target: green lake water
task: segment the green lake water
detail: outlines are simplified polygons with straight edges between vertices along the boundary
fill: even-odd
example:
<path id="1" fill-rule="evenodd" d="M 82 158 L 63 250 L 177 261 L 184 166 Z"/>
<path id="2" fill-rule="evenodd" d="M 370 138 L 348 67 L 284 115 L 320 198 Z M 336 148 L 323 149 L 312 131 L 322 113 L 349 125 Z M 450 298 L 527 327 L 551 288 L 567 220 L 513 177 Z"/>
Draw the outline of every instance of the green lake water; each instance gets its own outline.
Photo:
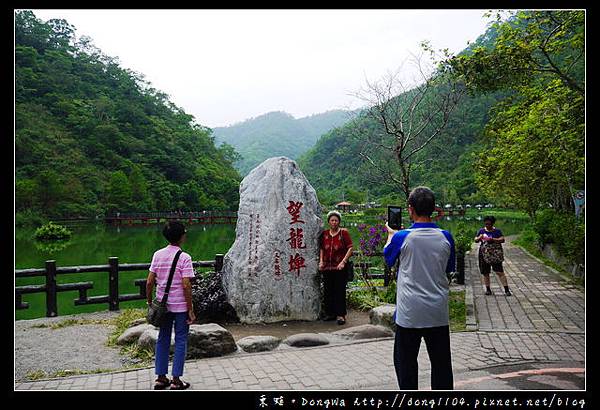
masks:
<path id="1" fill-rule="evenodd" d="M 55 260 L 57 267 L 92 265 L 107 265 L 109 257 L 115 256 L 119 258 L 119 263 L 150 263 L 153 252 L 167 245 L 161 231 L 162 225 L 116 227 L 98 223 L 82 223 L 68 226 L 73 232 L 71 240 L 58 249 L 43 245 L 33 239 L 34 228 L 15 228 L 15 269 L 36 268 L 44 268 L 46 260 Z M 182 248 L 191 255 L 194 261 L 205 260 L 214 260 L 216 254 L 225 254 L 234 242 L 235 236 L 235 225 L 188 225 L 188 239 Z M 94 283 L 93 289 L 88 290 L 88 296 L 106 295 L 108 291 L 108 271 L 97 273 L 65 274 L 57 275 L 57 283 L 66 283 L 90 281 Z M 98 304 L 82 306 L 75 306 L 73 300 L 78 298 L 78 291 L 58 292 L 58 312 L 60 316 L 70 314 L 106 310 L 108 304 Z M 45 293 L 23 295 L 22 300 L 29 303 L 29 308 L 15 311 L 15 319 L 27 319 L 45 316 Z M 147 271 L 119 272 L 119 294 L 138 293 L 140 289 L 133 284 L 135 279 L 141 279 L 147 277 Z M 440 227 L 452 231 L 460 220 L 465 220 L 472 229 L 473 237 L 484 222 L 476 217 L 466 218 L 446 217 L 436 222 Z M 504 231 L 505 236 L 519 233 L 526 222 L 525 218 L 497 218 L 496 226 Z M 358 221 L 348 217 L 343 224 L 350 232 L 356 249 L 359 243 Z M 45 283 L 44 277 L 15 279 L 16 286 Z M 120 309 L 144 306 L 146 301 L 138 301 L 120 302 Z M 369 224 L 376 224 L 376 218 L 363 221 Z"/>

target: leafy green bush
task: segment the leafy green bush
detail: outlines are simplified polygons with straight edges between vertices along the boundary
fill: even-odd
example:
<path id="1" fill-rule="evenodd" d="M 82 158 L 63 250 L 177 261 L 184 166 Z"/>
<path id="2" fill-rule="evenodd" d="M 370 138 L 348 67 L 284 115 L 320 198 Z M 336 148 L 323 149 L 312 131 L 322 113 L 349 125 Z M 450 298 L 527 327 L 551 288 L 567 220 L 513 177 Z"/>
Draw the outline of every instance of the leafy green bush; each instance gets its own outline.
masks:
<path id="1" fill-rule="evenodd" d="M 575 263 L 584 263 L 585 241 L 585 225 L 582 219 L 579 220 L 572 214 L 557 213 L 554 221 L 550 226 L 550 235 L 553 243 L 556 245 L 558 253 Z"/>
<path id="2" fill-rule="evenodd" d="M 574 263 L 583 263 L 585 255 L 585 224 L 583 219 L 578 219 L 574 214 L 570 213 L 558 212 L 552 209 L 546 209 L 539 212 L 533 225 L 525 228 L 517 244 L 525 246 L 528 244 L 535 244 L 540 250 L 546 244 L 554 244 L 559 254 Z"/>
<path id="3" fill-rule="evenodd" d="M 550 209 L 544 209 L 536 214 L 536 218 L 533 227 L 535 231 L 539 236 L 540 240 L 540 244 L 552 243 L 554 242 L 551 231 L 552 231 L 552 225 L 556 222 L 556 218 L 557 214 L 554 210 Z"/>
<path id="4" fill-rule="evenodd" d="M 38 240 L 66 240 L 71 238 L 72 232 L 65 227 L 60 225 L 50 222 L 35 230 L 35 238 Z"/>
<path id="5" fill-rule="evenodd" d="M 535 230 L 534 225 L 529 224 L 524 227 L 518 239 L 513 242 L 516 244 L 522 246 L 529 250 L 540 250 L 542 244 L 540 235 Z"/>
<path id="6" fill-rule="evenodd" d="M 455 239 L 456 252 L 464 254 L 471 249 L 474 239 L 471 231 L 465 222 L 460 222 L 457 227 L 453 233 L 454 241 Z"/>
<path id="7" fill-rule="evenodd" d="M 348 306 L 352 308 L 357 310 L 366 311 L 378 306 L 382 305 L 383 303 L 378 296 L 371 288 L 366 288 L 368 289 L 353 291 L 348 293 L 347 298 L 347 302 Z"/>

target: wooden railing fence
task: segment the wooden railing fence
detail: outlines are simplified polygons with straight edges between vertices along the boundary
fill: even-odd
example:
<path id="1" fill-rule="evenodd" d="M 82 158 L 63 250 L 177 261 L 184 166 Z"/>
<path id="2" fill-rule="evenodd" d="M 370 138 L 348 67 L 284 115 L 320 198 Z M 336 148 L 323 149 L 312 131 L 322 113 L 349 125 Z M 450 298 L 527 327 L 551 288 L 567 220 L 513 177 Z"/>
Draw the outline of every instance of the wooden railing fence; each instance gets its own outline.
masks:
<path id="1" fill-rule="evenodd" d="M 79 290 L 79 298 L 74 300 L 75 306 L 92 304 L 107 303 L 109 311 L 119 311 L 119 302 L 146 299 L 146 278 L 134 280 L 134 284 L 139 287 L 139 293 L 119 295 L 119 272 L 148 270 L 151 263 L 119 264 L 118 257 L 110 257 L 107 265 L 98 265 L 63 267 L 56 267 L 56 260 L 47 260 L 43 269 L 25 269 L 15 270 L 15 278 L 45 277 L 45 284 L 17 286 L 15 288 L 15 309 L 25 309 L 29 307 L 28 303 L 22 301 L 22 294 L 45 293 L 46 297 L 46 317 L 58 317 L 57 292 Z M 108 295 L 94 296 L 88 296 L 87 291 L 93 288 L 93 281 L 59 284 L 56 279 L 58 275 L 67 274 L 90 273 L 92 272 L 107 272 L 109 280 Z M 224 254 L 217 254 L 214 261 L 193 261 L 194 268 L 214 268 L 214 272 L 221 272 Z"/>

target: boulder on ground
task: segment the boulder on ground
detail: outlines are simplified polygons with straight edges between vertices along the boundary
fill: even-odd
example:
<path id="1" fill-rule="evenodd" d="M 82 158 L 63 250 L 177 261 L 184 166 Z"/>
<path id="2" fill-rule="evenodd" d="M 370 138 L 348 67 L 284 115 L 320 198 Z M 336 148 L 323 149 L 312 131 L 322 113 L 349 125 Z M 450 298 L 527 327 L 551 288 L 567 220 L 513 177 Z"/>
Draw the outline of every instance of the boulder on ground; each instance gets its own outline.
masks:
<path id="1" fill-rule="evenodd" d="M 200 358 L 221 356 L 227 354 L 237 351 L 237 346 L 233 337 L 229 331 L 215 323 L 200 325 L 191 325 L 189 330 L 187 350 L 187 359 L 195 359 Z"/>
<path id="2" fill-rule="evenodd" d="M 397 306 L 388 304 L 371 309 L 369 315 L 370 319 L 370 323 L 374 325 L 381 325 L 389 328 L 395 332 L 395 323 L 393 319 L 393 315 Z"/>
<path id="3" fill-rule="evenodd" d="M 154 325 L 146 324 L 139 324 L 137 325 L 126 329 L 124 333 L 118 338 L 116 343 L 119 345 L 124 345 L 138 340 L 142 333 L 149 329 L 155 329 Z"/>
<path id="4" fill-rule="evenodd" d="M 250 336 L 239 340 L 237 343 L 240 348 L 245 352 L 251 353 L 255 352 L 270 351 L 278 347 L 281 341 L 280 339 L 272 336 Z"/>
<path id="5" fill-rule="evenodd" d="M 159 329 L 153 326 L 152 326 L 144 331 L 139 337 L 137 341 L 138 346 L 142 348 L 150 350 L 155 353 L 156 344 L 158 337 Z M 175 345 L 174 335 L 172 332 L 171 336 L 170 353 L 173 353 Z"/>
<path id="6" fill-rule="evenodd" d="M 394 336 L 394 332 L 385 326 L 377 325 L 366 324 L 364 325 L 356 326 L 340 330 L 332 333 L 332 335 L 348 340 L 352 340 L 369 339 L 390 337 Z"/>
<path id="7" fill-rule="evenodd" d="M 282 343 L 295 347 L 306 347 L 315 346 L 326 345 L 330 343 L 328 339 L 324 336 L 319 334 L 311 333 L 301 333 L 287 337 Z"/>

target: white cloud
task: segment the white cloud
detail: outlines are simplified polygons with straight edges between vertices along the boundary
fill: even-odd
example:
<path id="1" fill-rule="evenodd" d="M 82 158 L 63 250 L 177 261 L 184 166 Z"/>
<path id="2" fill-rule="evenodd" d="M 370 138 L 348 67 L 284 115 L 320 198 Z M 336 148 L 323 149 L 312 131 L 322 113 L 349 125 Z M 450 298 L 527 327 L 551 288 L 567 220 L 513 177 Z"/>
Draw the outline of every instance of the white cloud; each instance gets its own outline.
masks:
<path id="1" fill-rule="evenodd" d="M 363 86 L 365 78 L 377 79 L 387 72 L 395 70 L 407 60 L 409 52 L 417 52 L 421 40 L 430 40 L 432 46 L 458 52 L 485 31 L 486 22 L 483 17 L 484 10 L 169 10 L 46 10 L 33 10 L 39 19 L 63 18 L 76 27 L 78 36 L 88 35 L 105 54 L 118 57 L 122 66 L 144 74 L 154 87 L 168 94 L 173 102 L 195 117 L 199 123 L 213 127 L 226 125 L 273 110 L 283 110 L 300 117 L 332 109 L 360 105 L 348 95 Z"/>

